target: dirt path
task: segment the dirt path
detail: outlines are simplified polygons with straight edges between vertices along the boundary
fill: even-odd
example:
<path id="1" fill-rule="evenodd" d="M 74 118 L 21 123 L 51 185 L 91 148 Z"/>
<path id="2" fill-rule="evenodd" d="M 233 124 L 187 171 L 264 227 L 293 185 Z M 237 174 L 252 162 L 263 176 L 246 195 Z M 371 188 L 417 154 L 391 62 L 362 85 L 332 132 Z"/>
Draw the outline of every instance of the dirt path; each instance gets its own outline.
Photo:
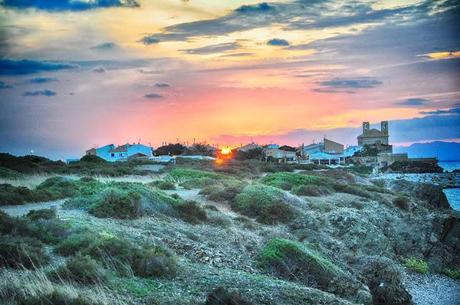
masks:
<path id="1" fill-rule="evenodd" d="M 34 203 L 19 205 L 15 205 L 1 206 L 0 209 L 4 211 L 8 214 L 12 216 L 22 216 L 28 213 L 29 211 L 34 210 L 51 208 L 55 208 L 59 210 L 65 200 L 66 199 L 62 199 L 60 200 L 45 202 Z"/>

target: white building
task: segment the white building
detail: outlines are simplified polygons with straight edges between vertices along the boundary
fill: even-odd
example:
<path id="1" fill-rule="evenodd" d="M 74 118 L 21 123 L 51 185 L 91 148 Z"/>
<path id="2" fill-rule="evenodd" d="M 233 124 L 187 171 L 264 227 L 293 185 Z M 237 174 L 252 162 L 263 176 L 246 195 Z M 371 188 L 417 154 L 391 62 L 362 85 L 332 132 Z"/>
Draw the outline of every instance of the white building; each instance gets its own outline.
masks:
<path id="1" fill-rule="evenodd" d="M 110 162 L 121 161 L 126 161 L 129 159 L 147 159 L 153 157 L 153 153 L 154 149 L 152 147 L 148 146 L 139 143 L 137 144 L 127 144 L 116 147 L 112 144 L 107 145 L 97 148 L 93 148 L 85 152 L 88 155 L 95 155 L 105 160 Z"/>

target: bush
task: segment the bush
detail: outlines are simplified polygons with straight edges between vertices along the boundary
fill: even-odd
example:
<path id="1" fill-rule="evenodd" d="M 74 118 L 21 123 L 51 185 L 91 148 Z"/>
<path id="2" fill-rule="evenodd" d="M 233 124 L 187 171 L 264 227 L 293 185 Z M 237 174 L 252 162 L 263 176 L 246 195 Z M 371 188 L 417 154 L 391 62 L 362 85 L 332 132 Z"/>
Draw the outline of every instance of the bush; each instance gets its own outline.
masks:
<path id="1" fill-rule="evenodd" d="M 165 276 L 167 277 L 175 275 L 176 271 L 176 260 L 172 253 L 163 248 L 159 247 L 146 247 L 148 248 L 143 248 L 136 251 L 135 252 L 133 260 L 133 270 L 136 275 L 143 277 L 148 277 L 152 276 L 157 277 L 161 277 Z"/>
<path id="2" fill-rule="evenodd" d="M 38 219 L 43 219 L 48 220 L 56 218 L 56 210 L 52 208 L 48 209 L 33 210 L 29 211 L 26 217 L 33 221 L 40 220 Z"/>
<path id="3" fill-rule="evenodd" d="M 325 179 L 315 176 L 292 173 L 280 172 L 278 173 L 270 174 L 262 178 L 261 181 L 264 184 L 274 187 L 280 188 L 284 190 L 290 190 L 294 187 L 297 187 L 302 185 L 323 184 Z"/>
<path id="4" fill-rule="evenodd" d="M 251 303 L 241 297 L 240 294 L 234 291 L 229 291 L 226 289 L 222 287 L 218 287 L 209 294 L 204 305 L 250 305 Z"/>
<path id="5" fill-rule="evenodd" d="M 95 284 L 103 282 L 106 278 L 104 270 L 99 266 L 97 262 L 88 255 L 77 254 L 76 256 L 71 258 L 67 260 L 65 264 L 52 273 L 52 275 L 60 279 L 70 280 L 82 284 Z"/>
<path id="6" fill-rule="evenodd" d="M 407 258 L 403 260 L 403 265 L 407 268 L 411 269 L 411 270 L 421 274 L 428 274 L 429 270 L 429 266 L 428 265 L 424 260 L 413 258 Z"/>
<path id="7" fill-rule="evenodd" d="M 324 186 L 320 185 L 316 186 L 317 185 L 299 185 L 301 186 L 297 186 L 293 187 L 292 192 L 297 195 L 302 196 L 317 196 L 328 195 L 332 193 L 332 191 L 328 188 Z"/>
<path id="8" fill-rule="evenodd" d="M 393 204 L 399 208 L 406 211 L 410 210 L 410 202 L 408 198 L 403 196 L 399 196 L 393 199 Z"/>
<path id="9" fill-rule="evenodd" d="M 108 163 L 107 161 L 95 155 L 85 155 L 79 160 L 82 162 L 86 162 L 98 164 L 103 164 Z"/>
<path id="10" fill-rule="evenodd" d="M 109 217 L 123 219 L 133 219 L 141 217 L 143 214 L 143 210 L 140 201 L 140 197 L 137 193 L 131 192 L 122 191 L 117 189 L 109 189 L 103 193 L 101 197 L 90 207 L 89 211 L 93 216 L 104 218 Z"/>
<path id="11" fill-rule="evenodd" d="M 244 187 L 244 184 L 238 184 L 240 185 L 229 186 L 225 187 L 220 185 L 214 185 L 203 188 L 200 192 L 200 194 L 205 195 L 207 199 L 218 202 L 230 202 L 234 200 L 237 194 L 241 193 L 241 192 Z"/>
<path id="12" fill-rule="evenodd" d="M 259 222 L 267 224 L 274 224 L 280 222 L 289 222 L 295 214 L 295 209 L 283 201 L 284 196 L 283 196 L 282 192 L 275 188 L 263 185 L 256 184 L 246 186 L 240 194 L 236 195 L 234 203 L 233 203 L 231 208 L 247 216 L 255 218 Z"/>
<path id="13" fill-rule="evenodd" d="M 217 183 L 217 181 L 211 178 L 207 177 L 202 177 L 204 178 L 193 178 L 183 181 L 183 182 L 179 184 L 186 189 L 199 189 L 213 185 Z"/>
<path id="14" fill-rule="evenodd" d="M 44 252 L 43 245 L 39 240 L 33 238 L 5 235 L 0 237 L 0 267 L 13 268 L 19 268 L 34 269 L 40 267 L 48 262 L 49 258 Z"/>
<path id="15" fill-rule="evenodd" d="M 159 189 L 164 190 L 175 190 L 176 188 L 174 183 L 168 181 L 158 180 L 151 183 L 151 184 Z"/>
<path id="16" fill-rule="evenodd" d="M 61 177 L 53 177 L 46 180 L 37 186 L 35 190 L 48 193 L 51 199 L 58 199 L 73 196 L 76 192 L 76 183 L 72 180 L 67 178 Z"/>
<path id="17" fill-rule="evenodd" d="M 175 168 L 169 172 L 167 177 L 167 181 L 168 179 L 175 182 L 180 183 L 189 180 L 205 178 L 216 180 L 225 178 L 223 175 L 207 171 L 198 170 L 194 169 L 180 168 Z"/>
<path id="18" fill-rule="evenodd" d="M 32 202 L 36 200 L 36 195 L 29 189 L 25 187 L 16 187 L 9 184 L 0 184 L 0 204 L 22 204 L 28 202 Z"/>
<path id="19" fill-rule="evenodd" d="M 207 220 L 207 214 L 196 202 L 190 201 L 181 204 L 177 205 L 174 206 L 175 211 L 177 212 L 179 217 L 185 221 L 196 224 Z"/>
<path id="20" fill-rule="evenodd" d="M 52 292 L 31 296 L 20 295 L 15 305 L 102 305 L 102 302 L 93 301 L 81 295 L 71 296 L 63 291 L 55 289 Z"/>
<path id="21" fill-rule="evenodd" d="M 372 197 L 370 193 L 361 187 L 357 185 L 341 184 L 334 184 L 333 187 L 336 192 L 346 193 L 358 196 L 365 198 L 370 198 Z"/>

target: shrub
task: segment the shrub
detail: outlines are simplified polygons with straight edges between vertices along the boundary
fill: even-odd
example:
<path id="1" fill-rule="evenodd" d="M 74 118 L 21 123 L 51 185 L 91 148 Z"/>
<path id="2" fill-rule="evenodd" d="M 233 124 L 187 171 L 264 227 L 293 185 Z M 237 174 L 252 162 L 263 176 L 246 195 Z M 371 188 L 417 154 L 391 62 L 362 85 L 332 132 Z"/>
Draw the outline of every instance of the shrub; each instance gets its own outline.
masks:
<path id="1" fill-rule="evenodd" d="M 230 202 L 234 200 L 237 194 L 241 193 L 241 192 L 244 187 L 244 184 L 238 184 L 240 185 L 236 185 L 224 187 L 220 185 L 215 185 L 207 187 L 201 190 L 200 193 L 201 194 L 205 195 L 207 199 L 218 202 Z"/>
<path id="2" fill-rule="evenodd" d="M 446 275 L 452 278 L 453 279 L 460 280 L 460 268 L 444 268 L 442 272 Z"/>
<path id="3" fill-rule="evenodd" d="M 275 188 L 268 186 L 255 184 L 246 186 L 240 194 L 236 195 L 234 203 L 232 204 L 232 208 L 241 213 L 247 216 L 255 218 L 259 222 L 267 224 L 274 224 L 280 222 L 287 222 L 292 219 L 296 211 L 289 205 L 283 201 L 283 196 L 282 192 Z"/>
<path id="4" fill-rule="evenodd" d="M 328 195 L 332 193 L 330 189 L 324 186 L 320 185 L 316 186 L 317 185 L 299 185 L 301 186 L 297 186 L 293 187 L 292 192 L 297 195 L 302 196 L 317 196 Z"/>
<path id="5" fill-rule="evenodd" d="M 187 180 L 206 178 L 215 179 L 223 179 L 224 177 L 223 175 L 207 171 L 198 170 L 194 169 L 180 168 L 175 168 L 169 172 L 167 177 L 167 181 L 168 179 L 173 181 L 179 183 L 183 182 Z"/>
<path id="6" fill-rule="evenodd" d="M 106 164 L 107 162 L 107 161 L 95 155 L 85 155 L 79 160 L 82 162 L 86 162 L 98 164 Z"/>
<path id="7" fill-rule="evenodd" d="M 41 219 L 43 219 L 47 220 L 56 218 L 56 210 L 52 208 L 48 209 L 33 210 L 29 211 L 26 217 L 33 221 Z"/>
<path id="8" fill-rule="evenodd" d="M 429 266 L 428 265 L 425 261 L 421 259 L 411 258 L 407 258 L 403 260 L 403 265 L 407 268 L 411 269 L 411 270 L 421 274 L 428 274 L 429 270 Z"/>
<path id="9" fill-rule="evenodd" d="M 105 272 L 94 259 L 93 259 L 88 255 L 84 255 L 78 254 L 74 257 L 72 257 L 66 261 L 65 265 L 62 266 L 52 273 L 52 276 L 62 279 L 74 281 L 81 284 L 94 284 L 99 283 L 104 281 L 106 277 Z"/>
<path id="10" fill-rule="evenodd" d="M 279 172 L 279 173 L 270 174 L 262 178 L 261 181 L 264 184 L 286 190 L 290 190 L 295 187 L 302 185 L 308 185 L 315 184 L 324 183 L 324 179 L 316 176 L 306 175 L 294 173 Z"/>
<path id="11" fill-rule="evenodd" d="M 151 276 L 160 277 L 167 276 L 165 277 L 173 276 L 176 272 L 176 260 L 172 253 L 163 248 L 159 247 L 149 247 L 145 248 L 139 249 L 135 252 L 133 259 L 133 270 L 136 275 L 143 277 L 149 277 Z"/>
<path id="12" fill-rule="evenodd" d="M 96 201 L 89 209 L 89 213 L 93 214 L 94 216 L 103 218 L 108 217 L 123 219 L 134 219 L 142 216 L 143 212 L 140 201 L 140 197 L 137 193 L 131 192 L 122 191 L 115 189 L 109 189 L 102 194 L 101 198 Z"/>
<path id="13" fill-rule="evenodd" d="M 175 184 L 169 181 L 158 180 L 151 183 L 151 184 L 159 189 L 164 190 L 174 190 L 176 189 Z"/>
<path id="14" fill-rule="evenodd" d="M 68 197 L 73 196 L 76 192 L 76 183 L 72 180 L 67 178 L 61 177 L 53 177 L 46 180 L 37 186 L 35 190 L 48 193 L 51 199 L 56 199 Z"/>
<path id="15" fill-rule="evenodd" d="M 196 224 L 207 220 L 207 216 L 206 212 L 195 202 L 193 201 L 189 201 L 181 204 L 177 205 L 174 206 L 175 211 L 177 212 L 179 217 L 185 221 Z"/>
<path id="16" fill-rule="evenodd" d="M 0 267 L 21 268 L 33 269 L 42 266 L 48 262 L 49 258 L 44 252 L 43 245 L 39 240 L 25 237 L 5 235 L 0 237 Z"/>
<path id="17" fill-rule="evenodd" d="M 251 303 L 240 296 L 240 294 L 234 291 L 229 291 L 226 289 L 222 287 L 218 287 L 209 294 L 204 305 L 250 305 Z"/>
<path id="18" fill-rule="evenodd" d="M 207 177 L 202 177 L 204 178 L 193 178 L 183 181 L 183 182 L 179 184 L 186 189 L 199 189 L 213 185 L 217 183 L 217 181 L 211 178 Z"/>
<path id="19" fill-rule="evenodd" d="M 403 196 L 399 196 L 393 199 L 393 204 L 399 208 L 403 210 L 410 210 L 410 203 L 408 198 Z"/>
<path id="20" fill-rule="evenodd" d="M 334 184 L 333 187 L 334 188 L 336 192 L 346 193 L 358 196 L 365 198 L 370 198 L 372 197 L 370 193 L 361 187 L 357 185 L 341 184 Z"/>
<path id="21" fill-rule="evenodd" d="M 72 234 L 66 238 L 59 242 L 55 248 L 55 251 L 61 255 L 66 256 L 74 255 L 78 252 L 85 252 L 92 248 L 96 247 L 100 243 L 100 239 L 99 235 L 87 231 L 85 232 L 80 232 Z"/>
<path id="22" fill-rule="evenodd" d="M 0 184 L 0 204 L 22 204 L 26 202 L 33 202 L 35 199 L 35 194 L 29 189 L 25 187 L 16 187 L 9 184 Z"/>
<path id="23" fill-rule="evenodd" d="M 37 295 L 29 296 L 20 295 L 17 300 L 16 305 L 101 305 L 104 303 L 91 300 L 81 295 L 72 296 L 58 289 L 55 289 L 50 292 Z"/>

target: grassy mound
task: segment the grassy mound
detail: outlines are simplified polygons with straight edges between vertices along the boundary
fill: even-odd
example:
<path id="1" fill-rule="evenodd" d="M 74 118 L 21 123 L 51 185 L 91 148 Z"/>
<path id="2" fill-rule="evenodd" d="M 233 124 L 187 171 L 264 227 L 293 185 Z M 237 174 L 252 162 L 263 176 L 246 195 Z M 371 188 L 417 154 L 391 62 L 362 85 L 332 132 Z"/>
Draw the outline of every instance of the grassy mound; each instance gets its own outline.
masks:
<path id="1" fill-rule="evenodd" d="M 242 192 L 237 195 L 236 196 L 231 208 L 249 217 L 255 218 L 259 222 L 267 224 L 274 224 L 280 222 L 287 222 L 291 220 L 295 214 L 295 209 L 283 201 L 284 197 L 283 193 L 279 190 L 272 187 L 259 184 L 253 184 L 245 187 Z"/>
<path id="2" fill-rule="evenodd" d="M 226 178 L 222 175 L 217 173 L 206 171 L 193 169 L 183 168 L 173 168 L 168 174 L 166 179 L 169 180 L 179 183 L 189 180 L 206 178 L 215 179 L 222 179 Z"/>
<path id="3" fill-rule="evenodd" d="M 406 258 L 408 259 L 404 259 L 403 263 L 406 268 L 410 269 L 415 272 L 422 274 L 428 274 L 429 272 L 429 267 L 427 263 L 423 260 L 422 259 L 410 258 Z"/>
<path id="4" fill-rule="evenodd" d="M 294 173 L 279 172 L 279 173 L 270 174 L 262 178 L 261 181 L 264 184 L 274 187 L 280 188 L 284 190 L 290 190 L 294 187 L 298 187 L 304 185 L 315 185 L 324 184 L 324 179 L 316 176 L 306 175 Z"/>
<path id="5" fill-rule="evenodd" d="M 125 272 L 128 267 L 134 274 L 142 277 L 159 276 L 173 276 L 176 271 L 176 258 L 171 252 L 159 246 L 149 245 L 137 246 L 127 240 L 95 233 L 91 232 L 83 232 L 70 236 L 57 245 L 56 250 L 59 254 L 67 256 L 77 254 L 86 255 L 100 262 L 109 268 L 114 268 L 121 272 Z"/>
<path id="6" fill-rule="evenodd" d="M 112 217 L 110 218 L 129 219 L 133 219 L 141 217 L 144 213 L 140 201 L 140 195 L 134 192 L 129 192 L 123 191 L 116 189 L 109 189 L 104 191 L 100 198 L 89 208 L 89 213 L 97 217 L 103 218 Z"/>

